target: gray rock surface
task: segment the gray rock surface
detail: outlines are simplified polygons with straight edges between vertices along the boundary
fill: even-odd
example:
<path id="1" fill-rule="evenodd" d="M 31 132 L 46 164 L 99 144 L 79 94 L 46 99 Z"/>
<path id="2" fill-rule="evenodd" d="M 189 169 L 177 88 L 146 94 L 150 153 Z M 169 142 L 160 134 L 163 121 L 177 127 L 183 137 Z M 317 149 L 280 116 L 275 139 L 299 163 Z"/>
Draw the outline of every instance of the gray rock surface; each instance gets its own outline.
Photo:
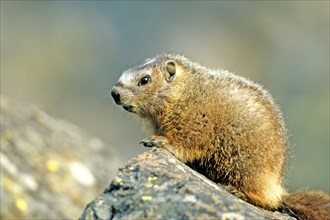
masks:
<path id="1" fill-rule="evenodd" d="M 125 167 L 120 169 L 117 175 L 108 187 L 98 197 L 88 204 L 80 219 L 96 220 L 97 219 L 221 219 L 225 220 L 252 219 L 295 219 L 287 215 L 276 212 L 271 212 L 251 205 L 237 198 L 203 176 L 179 161 L 167 151 L 160 149 L 153 149 L 152 151 L 141 154 L 129 161 Z"/>
<path id="2" fill-rule="evenodd" d="M 119 160 L 111 147 L 106 145 L 97 138 L 89 135 L 76 126 L 64 120 L 58 119 L 47 114 L 34 106 L 19 104 L 2 96 L 0 100 L 1 120 L 1 150 L 0 154 L 1 172 L 1 202 L 0 219 L 77 219 L 88 202 L 92 200 L 109 182 L 114 176 L 118 168 Z"/>

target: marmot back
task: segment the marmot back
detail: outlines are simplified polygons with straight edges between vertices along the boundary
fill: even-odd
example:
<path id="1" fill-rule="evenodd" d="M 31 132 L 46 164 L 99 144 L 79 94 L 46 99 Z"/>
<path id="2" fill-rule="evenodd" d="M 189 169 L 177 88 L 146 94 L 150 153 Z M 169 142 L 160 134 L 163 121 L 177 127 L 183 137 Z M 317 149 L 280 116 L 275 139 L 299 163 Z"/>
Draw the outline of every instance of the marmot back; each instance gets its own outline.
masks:
<path id="1" fill-rule="evenodd" d="M 153 135 L 141 142 L 148 147 L 161 147 L 167 149 L 179 159 L 215 182 L 220 184 L 243 199 L 253 204 L 270 210 L 287 209 L 299 217 L 304 218 L 315 217 L 306 205 L 296 206 L 297 201 L 286 192 L 283 185 L 283 175 L 287 157 L 287 138 L 285 126 L 279 109 L 268 92 L 259 85 L 244 78 L 222 70 L 211 70 L 194 63 L 182 56 L 164 54 L 148 60 L 143 64 L 124 72 L 111 92 L 115 102 L 128 111 L 138 115 L 148 123 Z M 329 219 L 329 207 L 330 199 L 326 194 L 317 192 L 321 201 L 313 213 L 319 214 L 318 219 Z M 309 197 L 316 198 L 306 193 L 305 200 Z M 323 213 L 323 217 L 319 215 Z"/>

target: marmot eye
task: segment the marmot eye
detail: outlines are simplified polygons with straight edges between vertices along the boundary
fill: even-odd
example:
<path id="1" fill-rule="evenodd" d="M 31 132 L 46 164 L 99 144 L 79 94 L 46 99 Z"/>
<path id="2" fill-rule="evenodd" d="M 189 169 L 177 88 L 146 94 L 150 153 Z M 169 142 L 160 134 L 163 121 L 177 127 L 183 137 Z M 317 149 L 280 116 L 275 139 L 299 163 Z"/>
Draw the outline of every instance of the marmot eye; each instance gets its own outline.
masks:
<path id="1" fill-rule="evenodd" d="M 146 76 L 142 78 L 141 78 L 138 84 L 139 86 L 144 85 L 150 82 L 151 79 L 150 76 Z"/>

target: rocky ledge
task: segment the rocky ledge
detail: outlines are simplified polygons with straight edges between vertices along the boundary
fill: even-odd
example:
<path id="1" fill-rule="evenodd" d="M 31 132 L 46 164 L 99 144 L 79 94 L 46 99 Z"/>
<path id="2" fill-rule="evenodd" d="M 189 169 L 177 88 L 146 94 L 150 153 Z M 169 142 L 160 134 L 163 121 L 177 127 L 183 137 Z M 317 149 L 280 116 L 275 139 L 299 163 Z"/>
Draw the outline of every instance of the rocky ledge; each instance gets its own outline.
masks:
<path id="1" fill-rule="evenodd" d="M 179 161 L 167 151 L 160 149 L 154 149 L 149 152 L 141 154 L 129 161 L 125 167 L 120 169 L 117 175 L 106 189 L 98 197 L 88 204 L 80 219 L 96 220 L 97 219 L 229 219 L 295 219 L 287 215 L 277 212 L 270 212 L 254 206 L 243 201 L 230 194 L 225 190 Z"/>

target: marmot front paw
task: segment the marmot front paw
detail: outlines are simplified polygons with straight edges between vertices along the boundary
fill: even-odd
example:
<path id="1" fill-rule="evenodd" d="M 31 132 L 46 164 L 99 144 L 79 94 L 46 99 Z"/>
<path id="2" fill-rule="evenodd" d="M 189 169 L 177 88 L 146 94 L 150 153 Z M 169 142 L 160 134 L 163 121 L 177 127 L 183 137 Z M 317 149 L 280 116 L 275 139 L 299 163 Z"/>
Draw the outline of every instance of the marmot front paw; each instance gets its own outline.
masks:
<path id="1" fill-rule="evenodd" d="M 153 136 L 149 137 L 141 141 L 140 144 L 143 144 L 145 148 L 146 147 L 150 148 L 155 147 L 161 147 L 165 145 L 165 144 L 168 143 L 167 139 L 165 137 L 157 136 Z"/>

